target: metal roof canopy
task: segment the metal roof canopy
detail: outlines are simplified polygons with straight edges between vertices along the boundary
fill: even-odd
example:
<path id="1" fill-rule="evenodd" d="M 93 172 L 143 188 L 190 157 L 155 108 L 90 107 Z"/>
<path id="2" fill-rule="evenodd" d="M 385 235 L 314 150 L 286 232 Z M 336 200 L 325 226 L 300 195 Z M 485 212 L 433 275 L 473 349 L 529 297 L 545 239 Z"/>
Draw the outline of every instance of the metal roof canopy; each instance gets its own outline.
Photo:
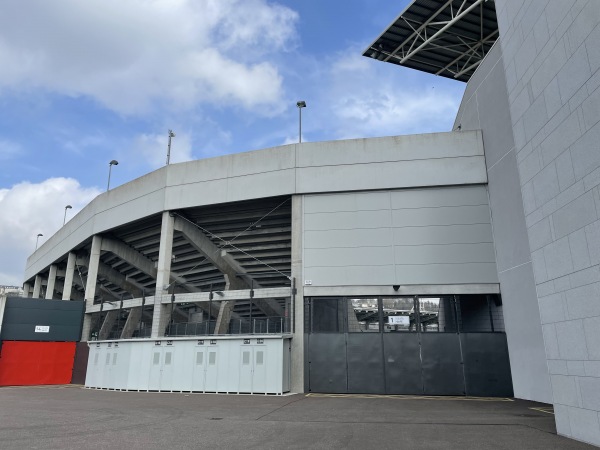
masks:
<path id="1" fill-rule="evenodd" d="M 362 53 L 365 56 L 457 80 L 467 82 L 490 49 L 498 37 L 498 27 L 494 0 L 416 0 Z"/>

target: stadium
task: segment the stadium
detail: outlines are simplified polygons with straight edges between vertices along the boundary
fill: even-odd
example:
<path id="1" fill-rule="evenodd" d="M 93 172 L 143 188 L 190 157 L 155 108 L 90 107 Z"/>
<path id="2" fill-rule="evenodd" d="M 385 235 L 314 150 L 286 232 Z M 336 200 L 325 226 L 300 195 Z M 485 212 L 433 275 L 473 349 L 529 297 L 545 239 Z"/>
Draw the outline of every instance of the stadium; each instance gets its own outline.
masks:
<path id="1" fill-rule="evenodd" d="M 451 132 L 323 142 L 306 142 L 166 166 L 98 196 L 29 257 L 24 276 L 24 295 L 38 302 L 84 304 L 83 319 L 72 333 L 80 335 L 78 358 L 86 363 L 85 384 L 89 388 L 144 391 L 243 393 L 270 395 L 298 392 L 492 396 L 514 397 L 554 404 L 558 433 L 600 446 L 600 176 L 600 106 L 599 75 L 600 5 L 593 1 L 415 0 L 363 52 L 374 64 L 391 63 L 468 83 Z M 19 330 L 9 325 L 19 306 L 7 300 L 1 339 L 19 341 Z"/>

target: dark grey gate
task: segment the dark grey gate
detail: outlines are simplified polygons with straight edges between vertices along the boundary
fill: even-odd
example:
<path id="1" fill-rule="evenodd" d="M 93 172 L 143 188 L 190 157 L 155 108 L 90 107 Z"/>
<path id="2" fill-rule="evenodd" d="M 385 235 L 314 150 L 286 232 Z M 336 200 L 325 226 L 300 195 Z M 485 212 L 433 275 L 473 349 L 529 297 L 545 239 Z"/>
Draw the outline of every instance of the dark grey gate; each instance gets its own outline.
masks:
<path id="1" fill-rule="evenodd" d="M 347 344 L 346 348 L 348 373 L 348 392 L 355 393 L 381 393 L 385 383 L 383 360 L 382 341 L 379 333 L 353 333 L 347 335 Z"/>
<path id="2" fill-rule="evenodd" d="M 306 301 L 306 336 L 308 369 L 307 386 L 309 391 L 327 393 L 349 393 L 431 395 L 513 396 L 506 335 L 501 332 L 461 332 L 460 323 L 463 318 L 454 311 L 447 309 L 442 328 L 439 322 L 431 326 L 432 321 L 437 319 L 430 309 L 421 312 L 417 298 L 404 326 L 383 326 L 384 312 L 380 298 L 377 307 L 366 310 L 362 306 L 361 319 L 347 319 L 352 307 L 345 298 L 323 298 Z M 365 317 L 374 318 L 374 326 L 370 326 Z"/>
<path id="3" fill-rule="evenodd" d="M 421 345 L 421 353 L 423 384 L 423 393 L 426 395 L 465 395 L 465 389 L 459 335 L 455 333 L 420 333 Z"/>
<path id="4" fill-rule="evenodd" d="M 384 333 L 383 338 L 384 357 L 386 380 L 386 393 L 391 394 L 404 394 L 408 395 L 422 392 L 423 386 L 421 372 L 419 338 L 417 333 Z"/>
<path id="5" fill-rule="evenodd" d="M 324 334 L 310 334 L 308 338 L 308 349 L 310 389 L 312 391 L 326 393 L 344 393 L 348 392 L 348 375 L 346 355 L 346 340 L 344 334 L 322 333 Z"/>
<path id="6" fill-rule="evenodd" d="M 512 396 L 513 394 L 506 335 L 497 333 L 468 333 L 460 335 L 464 360 L 464 370 L 466 381 L 466 394 L 470 396 Z"/>

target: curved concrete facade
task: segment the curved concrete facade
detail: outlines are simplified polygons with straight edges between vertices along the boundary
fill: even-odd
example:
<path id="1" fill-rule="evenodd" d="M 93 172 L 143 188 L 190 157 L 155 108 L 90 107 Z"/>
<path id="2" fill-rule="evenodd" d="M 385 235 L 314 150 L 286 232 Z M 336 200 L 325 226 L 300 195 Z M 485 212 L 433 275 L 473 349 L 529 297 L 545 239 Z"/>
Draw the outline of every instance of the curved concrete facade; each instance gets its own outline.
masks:
<path id="1" fill-rule="evenodd" d="M 305 143 L 170 165 L 118 187 L 98 196 L 28 258 L 25 274 L 26 282 L 93 236 L 139 219 L 166 211 L 192 207 L 283 195 L 472 184 L 483 184 L 487 182 L 481 133 L 474 131 L 466 133 L 446 133 L 311 143 Z"/>

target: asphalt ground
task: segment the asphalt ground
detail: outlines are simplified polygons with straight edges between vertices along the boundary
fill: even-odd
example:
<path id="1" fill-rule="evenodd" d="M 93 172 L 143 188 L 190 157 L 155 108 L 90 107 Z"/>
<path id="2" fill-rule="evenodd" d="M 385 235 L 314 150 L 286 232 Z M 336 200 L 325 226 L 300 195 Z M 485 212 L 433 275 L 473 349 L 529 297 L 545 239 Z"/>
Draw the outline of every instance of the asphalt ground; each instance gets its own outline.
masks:
<path id="1" fill-rule="evenodd" d="M 394 396 L 325 395 L 255 396 L 202 394 L 121 392 L 85 389 L 79 386 L 51 386 L 45 387 L 0 387 L 0 449 L 204 449 L 478 449 L 590 449 L 594 447 L 556 435 L 552 410 L 549 405 L 510 399 L 429 398 Z"/>

